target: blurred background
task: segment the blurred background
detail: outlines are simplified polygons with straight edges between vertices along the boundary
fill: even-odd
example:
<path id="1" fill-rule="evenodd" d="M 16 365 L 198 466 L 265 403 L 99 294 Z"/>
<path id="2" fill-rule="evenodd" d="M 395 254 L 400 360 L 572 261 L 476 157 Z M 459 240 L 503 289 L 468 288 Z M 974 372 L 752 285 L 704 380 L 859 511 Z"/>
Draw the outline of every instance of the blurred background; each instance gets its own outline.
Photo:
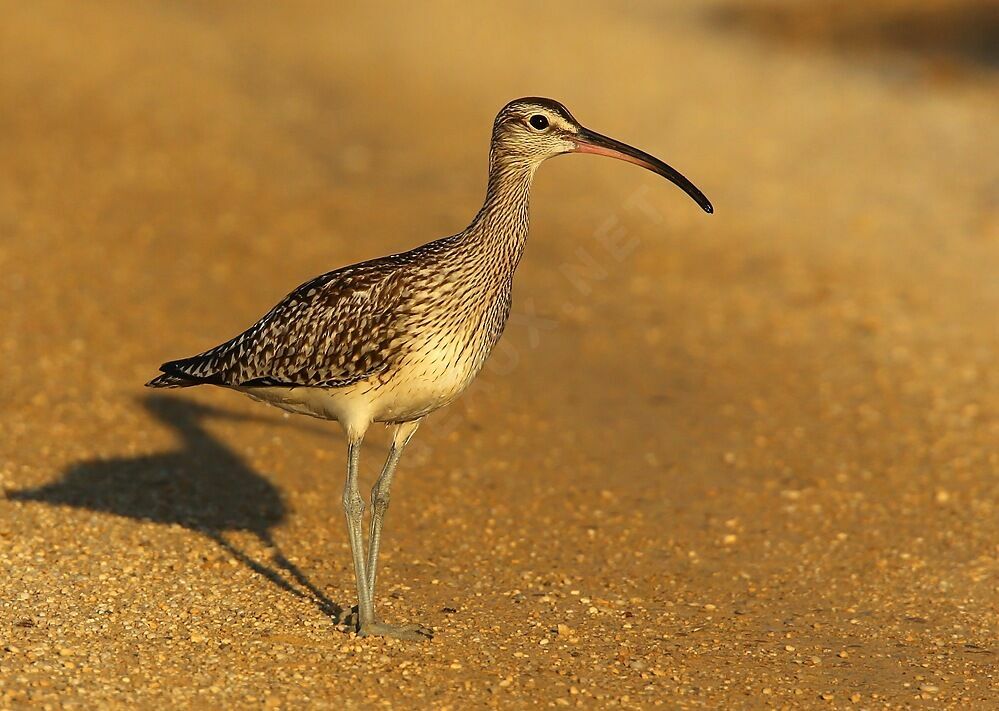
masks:
<path id="1" fill-rule="evenodd" d="M 995 367 L 999 333 L 999 6 L 991 0 L 405 3 L 50 2 L 0 3 L 0 598 L 0 706 L 51 703 L 205 706 L 526 705 L 708 706 L 997 701 L 993 663 L 999 626 L 999 370 Z M 715 203 L 709 218 L 669 183 L 627 164 L 572 155 L 543 166 L 532 197 L 532 234 L 516 283 L 513 319 L 483 375 L 457 405 L 428 419 L 403 463 L 385 533 L 385 617 L 420 620 L 439 629 L 431 646 L 355 641 L 333 627 L 353 598 L 350 560 L 339 506 L 344 444 L 335 425 L 290 418 L 219 390 L 152 398 L 141 387 L 165 360 L 197 353 L 241 331 L 299 282 L 332 268 L 408 248 L 464 228 L 482 201 L 491 119 L 507 100 L 528 94 L 558 98 L 587 126 L 646 150 L 680 169 Z M 365 451 L 367 477 L 382 460 L 386 440 L 379 432 Z"/>

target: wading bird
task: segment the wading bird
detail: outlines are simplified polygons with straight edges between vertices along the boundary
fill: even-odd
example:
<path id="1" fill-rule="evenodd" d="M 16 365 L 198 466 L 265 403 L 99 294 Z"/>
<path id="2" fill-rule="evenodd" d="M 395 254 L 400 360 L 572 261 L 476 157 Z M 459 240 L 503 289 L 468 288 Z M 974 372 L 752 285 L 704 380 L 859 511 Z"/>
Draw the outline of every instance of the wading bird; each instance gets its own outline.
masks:
<path id="1" fill-rule="evenodd" d="M 223 344 L 195 356 L 165 363 L 148 387 L 173 388 L 209 384 L 236 390 L 289 411 L 340 422 L 347 437 L 347 470 L 343 497 L 358 597 L 357 634 L 413 639 L 428 638 L 433 632 L 420 625 L 391 625 L 380 620 L 374 608 L 376 573 L 381 532 L 395 470 L 404 449 L 424 417 L 455 400 L 475 377 L 503 332 L 510 311 L 512 280 L 528 235 L 530 189 L 535 172 L 545 160 L 565 153 L 588 153 L 613 157 L 639 165 L 672 181 L 710 214 L 713 205 L 688 179 L 659 159 L 583 127 L 562 104 L 546 98 L 523 98 L 508 103 L 495 118 L 489 156 L 488 184 L 484 204 L 466 230 L 405 252 L 330 271 L 298 287 L 247 330 Z M 394 427 L 391 449 L 372 491 L 368 544 L 365 550 L 362 527 L 365 505 L 358 489 L 358 463 L 362 440 L 371 424 L 377 422 Z"/>

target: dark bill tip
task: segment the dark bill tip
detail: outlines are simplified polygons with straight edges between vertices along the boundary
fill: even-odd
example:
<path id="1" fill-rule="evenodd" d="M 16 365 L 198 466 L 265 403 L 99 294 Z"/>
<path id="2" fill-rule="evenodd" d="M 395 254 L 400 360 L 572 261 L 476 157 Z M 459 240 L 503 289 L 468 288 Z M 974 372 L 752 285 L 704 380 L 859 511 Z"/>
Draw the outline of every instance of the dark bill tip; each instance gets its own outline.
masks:
<path id="1" fill-rule="evenodd" d="M 576 152 L 608 156 L 641 166 L 669 180 L 682 190 L 701 207 L 704 212 L 712 215 L 715 209 L 706 196 L 690 181 L 678 171 L 659 159 L 631 146 L 589 130 L 582 128 L 578 134 Z"/>

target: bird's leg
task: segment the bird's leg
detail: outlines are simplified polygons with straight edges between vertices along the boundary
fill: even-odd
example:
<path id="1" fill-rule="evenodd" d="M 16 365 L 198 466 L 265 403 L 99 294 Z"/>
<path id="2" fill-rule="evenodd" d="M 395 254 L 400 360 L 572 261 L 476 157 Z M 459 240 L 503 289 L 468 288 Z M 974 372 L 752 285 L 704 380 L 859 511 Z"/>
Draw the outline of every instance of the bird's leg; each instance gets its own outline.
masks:
<path id="1" fill-rule="evenodd" d="M 365 504 L 358 491 L 358 468 L 360 451 L 363 434 L 359 435 L 348 430 L 347 473 L 343 496 L 343 501 L 354 567 L 358 599 L 358 635 L 363 636 L 385 636 L 418 640 L 427 639 L 432 633 L 427 629 L 417 625 L 409 626 L 394 626 L 383 623 L 375 618 L 372 597 L 367 574 L 362 526 Z M 398 460 L 398 453 L 394 459 Z"/>
<path id="2" fill-rule="evenodd" d="M 400 424 L 394 432 L 392 445 L 380 475 L 372 489 L 371 498 L 372 509 L 366 566 L 367 576 L 368 597 L 373 610 L 375 582 L 383 519 L 390 500 L 390 490 L 395 471 L 403 450 L 418 427 L 419 421 Z M 376 635 L 418 640 L 432 638 L 433 631 L 419 624 L 391 625 L 384 623 L 375 616 L 371 624 L 365 625 L 362 620 L 360 631 L 361 635 Z"/>
<path id="3" fill-rule="evenodd" d="M 375 578 L 378 568 L 378 552 L 382 538 L 382 524 L 388 507 L 393 478 L 402 453 L 420 425 L 420 420 L 406 422 L 396 427 L 392 437 L 392 444 L 381 473 L 371 490 L 371 527 L 368 534 L 368 592 L 373 604 L 375 597 Z"/>
<path id="4" fill-rule="evenodd" d="M 362 436 L 354 436 L 348 432 L 347 472 L 343 495 L 343 505 L 347 522 L 348 534 L 353 562 L 358 598 L 358 614 L 361 627 L 374 621 L 373 607 L 368 593 L 367 578 L 365 568 L 364 547 L 362 527 L 365 504 L 358 491 L 358 465 Z"/>
<path id="5" fill-rule="evenodd" d="M 418 427 L 419 420 L 398 425 L 395 430 L 392 443 L 381 473 L 371 490 L 371 502 L 372 510 L 369 534 L 367 560 L 367 570 L 369 595 L 374 602 L 375 597 L 374 593 L 383 519 L 390 502 L 390 491 L 396 467 L 406 446 Z"/>

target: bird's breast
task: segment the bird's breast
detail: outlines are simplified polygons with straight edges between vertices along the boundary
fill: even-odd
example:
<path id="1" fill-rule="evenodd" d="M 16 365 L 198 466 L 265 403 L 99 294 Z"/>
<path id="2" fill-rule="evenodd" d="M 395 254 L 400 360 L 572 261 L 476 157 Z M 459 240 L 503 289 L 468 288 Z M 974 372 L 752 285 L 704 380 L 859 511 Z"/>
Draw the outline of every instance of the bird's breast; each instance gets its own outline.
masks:
<path id="1" fill-rule="evenodd" d="M 388 373 L 382 386 L 377 419 L 386 421 L 410 419 L 427 414 L 454 401 L 470 384 L 480 370 L 500 335 L 505 317 L 501 318 L 490 312 L 499 310 L 504 315 L 509 308 L 501 306 L 497 309 L 490 306 L 425 330 L 408 343 L 405 353 L 400 356 Z"/>
<path id="2" fill-rule="evenodd" d="M 475 345 L 467 340 L 444 335 L 424 339 L 405 355 L 387 376 L 380 388 L 378 413 L 375 419 L 389 421 L 410 419 L 427 414 L 450 403 L 463 392 L 474 378 L 485 356 L 476 353 Z"/>

